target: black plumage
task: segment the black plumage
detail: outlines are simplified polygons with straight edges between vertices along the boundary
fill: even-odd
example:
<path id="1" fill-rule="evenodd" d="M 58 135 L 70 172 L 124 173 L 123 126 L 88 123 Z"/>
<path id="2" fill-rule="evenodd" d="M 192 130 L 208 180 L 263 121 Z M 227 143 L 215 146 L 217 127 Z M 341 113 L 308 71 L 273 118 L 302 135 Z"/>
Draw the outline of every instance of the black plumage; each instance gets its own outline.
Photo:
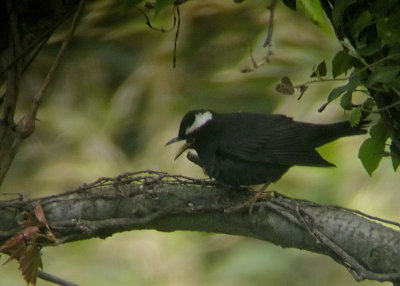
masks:
<path id="1" fill-rule="evenodd" d="M 220 114 L 209 110 L 194 110 L 188 112 L 181 121 L 178 137 L 172 139 L 167 144 L 186 139 L 186 143 L 181 149 L 176 158 L 187 149 L 192 148 L 196 150 L 197 156 L 189 152 L 188 158 L 192 161 L 203 167 L 207 175 L 223 183 L 233 185 L 252 185 L 275 182 L 293 165 L 305 166 L 329 167 L 334 165 L 322 158 L 315 148 L 342 137 L 367 133 L 362 127 L 368 122 L 362 122 L 360 126 L 353 127 L 346 121 L 329 124 L 318 124 L 299 122 L 283 115 L 271 115 L 245 112 Z"/>

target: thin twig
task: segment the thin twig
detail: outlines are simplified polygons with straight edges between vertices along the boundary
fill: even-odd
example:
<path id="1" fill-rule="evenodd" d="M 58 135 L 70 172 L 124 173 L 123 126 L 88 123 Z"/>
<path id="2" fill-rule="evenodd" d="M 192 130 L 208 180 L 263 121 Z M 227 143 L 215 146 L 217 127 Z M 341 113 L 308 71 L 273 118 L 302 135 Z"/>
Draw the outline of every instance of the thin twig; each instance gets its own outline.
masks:
<path id="1" fill-rule="evenodd" d="M 252 54 L 252 49 L 250 46 L 250 50 L 249 55 L 252 62 L 253 66 L 252 68 L 248 67 L 248 66 L 239 70 L 243 73 L 245 73 L 253 71 L 258 68 L 264 65 L 265 63 L 270 62 L 271 55 L 273 54 L 272 49 L 272 45 L 273 25 L 275 8 L 278 1 L 276 0 L 272 0 L 270 4 L 266 7 L 270 12 L 270 18 L 269 16 L 267 35 L 266 39 L 263 45 L 264 48 L 267 47 L 267 51 L 266 55 L 257 62 L 254 58 Z"/>
<path id="2" fill-rule="evenodd" d="M 173 68 L 177 67 L 176 66 L 176 57 L 177 45 L 178 37 L 180 29 L 180 25 L 181 21 L 179 5 L 175 5 L 174 7 L 175 7 L 177 14 L 178 22 L 176 31 L 175 36 L 174 43 L 173 60 Z"/>
<path id="3" fill-rule="evenodd" d="M 34 98 L 27 119 L 30 124 L 34 126 L 36 118 L 37 111 L 43 98 L 44 94 L 55 75 L 57 69 L 60 63 L 60 61 L 66 50 L 71 40 L 77 26 L 78 20 L 80 16 L 84 6 L 86 0 L 81 0 L 78 7 L 73 19 L 71 26 L 53 63 L 45 79 L 41 88 Z"/>
<path id="4" fill-rule="evenodd" d="M 34 97 L 29 112 L 21 119 L 16 127 L 17 135 L 11 143 L 6 157 L 2 159 L 2 166 L 0 174 L 0 186 L 3 181 L 5 176 L 8 171 L 10 166 L 18 151 L 19 147 L 25 138 L 32 134 L 35 128 L 36 115 L 41 102 L 43 98 L 44 94 L 55 75 L 55 73 L 59 65 L 61 57 L 63 56 L 75 30 L 80 15 L 82 11 L 84 6 L 85 0 L 81 0 L 78 7 L 72 22 L 71 27 L 66 36 L 63 42 L 58 54 L 45 79 L 41 88 L 38 93 Z M 18 61 L 15 65 L 15 69 L 19 66 Z M 16 97 L 14 100 L 16 101 Z M 2 139 L 5 140 L 6 138 Z"/>
<path id="5" fill-rule="evenodd" d="M 58 285 L 65 286 L 77 286 L 79 285 L 69 281 L 67 281 L 52 274 L 44 272 L 41 270 L 39 270 L 38 273 L 38 277 L 46 281 L 48 281 Z"/>
<path id="6" fill-rule="evenodd" d="M 272 54 L 272 39 L 273 29 L 274 15 L 275 9 L 277 2 L 277 0 L 272 0 L 272 2 L 267 7 L 268 10 L 270 10 L 270 14 L 268 28 L 267 37 L 264 43 L 263 48 L 268 47 L 267 50 L 267 54 L 265 58 L 266 63 L 267 62 L 270 62 L 270 58 Z"/>
<path id="7" fill-rule="evenodd" d="M 19 92 L 19 83 L 22 65 L 19 59 L 8 72 L 7 79 L 7 85 L 5 94 L 3 98 L 4 102 L 3 109 L 3 113 L 0 119 L 0 186 L 10 166 L 9 161 L 13 158 L 10 151 L 15 135 L 15 125 L 14 118 Z M 21 50 L 21 46 L 18 28 L 18 20 L 16 14 L 15 5 L 14 1 L 10 0 L 6 2 L 9 18 L 9 61 L 10 63 Z"/>
<path id="8" fill-rule="evenodd" d="M 167 29 L 155 27 L 152 25 L 150 19 L 144 10 L 139 7 L 135 6 L 135 7 L 146 19 L 146 25 L 151 29 L 160 32 L 171 32 L 176 26 L 177 21 L 175 13 L 175 8 L 174 11 L 173 23 L 172 27 Z"/>

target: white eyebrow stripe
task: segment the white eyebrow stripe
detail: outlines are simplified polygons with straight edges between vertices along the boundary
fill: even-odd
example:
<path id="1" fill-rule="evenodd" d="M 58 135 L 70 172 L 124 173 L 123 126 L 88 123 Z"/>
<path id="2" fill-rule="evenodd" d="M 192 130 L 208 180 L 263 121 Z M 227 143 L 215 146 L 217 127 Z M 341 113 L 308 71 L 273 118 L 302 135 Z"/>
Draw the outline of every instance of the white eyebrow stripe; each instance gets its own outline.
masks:
<path id="1" fill-rule="evenodd" d="M 212 120 L 212 113 L 208 111 L 205 112 L 196 114 L 195 117 L 195 119 L 192 125 L 187 128 L 185 132 L 185 135 L 187 135 L 193 132 L 202 126 L 209 121 Z"/>

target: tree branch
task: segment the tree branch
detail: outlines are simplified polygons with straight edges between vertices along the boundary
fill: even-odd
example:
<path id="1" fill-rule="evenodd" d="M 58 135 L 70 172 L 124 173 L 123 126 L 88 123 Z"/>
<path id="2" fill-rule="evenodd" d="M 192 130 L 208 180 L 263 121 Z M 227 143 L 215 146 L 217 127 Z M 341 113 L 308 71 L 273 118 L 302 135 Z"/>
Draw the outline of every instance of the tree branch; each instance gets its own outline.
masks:
<path id="1" fill-rule="evenodd" d="M 21 229 L 17 221 L 25 211 L 31 209 L 34 204 L 40 203 L 43 207 L 49 224 L 57 238 L 53 245 L 97 237 L 105 238 L 117 232 L 144 229 L 154 229 L 167 232 L 181 230 L 202 231 L 247 236 L 267 241 L 283 247 L 299 248 L 329 256 L 347 268 L 356 280 L 371 279 L 381 281 L 400 281 L 400 232 L 382 224 L 357 212 L 338 207 L 320 205 L 307 201 L 294 199 L 272 192 L 253 205 L 253 212 L 249 215 L 249 201 L 255 194 L 245 189 L 237 190 L 217 185 L 213 182 L 193 179 L 181 176 L 173 176 L 160 172 L 148 171 L 125 174 L 115 178 L 102 178 L 91 184 L 84 184 L 77 189 L 58 195 L 29 200 L 10 200 L 0 202 L 0 242 L 4 242 Z M 52 245 L 52 242 L 43 241 L 43 246 Z"/>

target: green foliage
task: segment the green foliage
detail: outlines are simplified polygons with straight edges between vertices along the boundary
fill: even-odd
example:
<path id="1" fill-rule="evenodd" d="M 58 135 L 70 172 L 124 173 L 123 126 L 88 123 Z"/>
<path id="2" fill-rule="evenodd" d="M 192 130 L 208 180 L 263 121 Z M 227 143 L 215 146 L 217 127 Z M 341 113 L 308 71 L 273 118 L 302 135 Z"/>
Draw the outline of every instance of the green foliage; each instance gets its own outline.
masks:
<path id="1" fill-rule="evenodd" d="M 331 22 L 337 36 L 343 47 L 334 57 L 331 64 L 332 68 L 332 79 L 336 79 L 339 75 L 346 74 L 351 71 L 350 77 L 337 79 L 340 80 L 349 80 L 346 84 L 333 88 L 328 95 L 327 101 L 318 111 L 323 111 L 329 103 L 339 98 L 342 109 L 346 111 L 351 111 L 350 118 L 350 124 L 354 127 L 372 112 L 384 110 L 389 115 L 382 118 L 380 122 L 371 129 L 371 137 L 361 146 L 359 156 L 366 170 L 370 175 L 377 168 L 381 160 L 385 147 L 385 143 L 389 135 L 387 129 L 390 125 L 390 136 L 400 138 L 400 122 L 399 107 L 395 104 L 400 101 L 400 2 L 395 0 L 382 1 L 378 0 L 372 1 L 336 0 L 331 7 L 327 5 L 323 7 Z M 293 1 L 285 0 L 284 4 L 293 9 L 299 8 L 315 22 L 319 22 L 309 15 L 319 15 L 320 1 Z M 283 80 L 276 87 L 277 91 L 284 94 L 292 94 L 295 88 L 301 92 L 300 98 L 312 81 L 301 85 L 285 84 Z M 399 153 L 400 155 L 399 139 L 392 140 L 389 154 L 392 158 L 393 169 L 397 170 L 400 164 Z M 325 60 L 315 67 L 310 77 L 315 77 L 324 82 L 327 72 Z M 361 90 L 365 96 L 362 104 L 353 103 L 353 93 Z"/>
<path id="2" fill-rule="evenodd" d="M 322 24 L 324 21 L 324 12 L 322 8 L 320 0 L 283 0 L 284 5 L 285 5 L 291 9 L 295 10 L 299 10 L 304 13 L 307 17 L 317 24 Z"/>
<path id="3" fill-rule="evenodd" d="M 335 56 L 332 61 L 332 74 L 334 78 L 335 78 L 340 75 L 347 72 L 348 70 L 352 68 L 352 58 L 349 54 L 347 50 L 340 50 Z"/>
<path id="4" fill-rule="evenodd" d="M 332 11 L 332 23 L 334 27 L 338 27 L 339 26 L 343 23 L 343 19 L 344 13 L 348 6 L 349 6 L 356 2 L 358 0 L 337 0 L 333 6 Z"/>
<path id="5" fill-rule="evenodd" d="M 334 100 L 343 95 L 343 97 L 340 104 L 344 109 L 349 110 L 350 110 L 352 106 L 351 102 L 352 94 L 357 87 L 359 86 L 360 82 L 360 73 L 354 72 L 353 73 L 349 80 L 347 84 L 333 89 L 328 96 L 328 100 L 327 103 L 329 103 Z"/>
<path id="6" fill-rule="evenodd" d="M 126 4 L 129 6 L 135 6 L 139 4 L 145 0 L 125 0 Z"/>
<path id="7" fill-rule="evenodd" d="M 175 1 L 176 0 L 156 0 L 155 5 L 155 12 L 158 13 L 167 8 L 173 5 Z"/>
<path id="8" fill-rule="evenodd" d="M 392 0 L 386 1 L 369 1 L 365 2 L 353 0 L 336 0 L 332 8 L 331 13 L 332 24 L 344 49 L 336 54 L 332 61 L 332 77 L 336 78 L 347 71 L 352 70 L 348 83 L 333 89 L 328 95 L 327 104 L 340 97 L 340 106 L 346 111 L 351 111 L 350 120 L 351 125 L 355 126 L 373 110 L 383 110 L 390 115 L 383 118 L 371 129 L 371 137 L 364 142 L 360 149 L 359 156 L 365 168 L 370 175 L 378 167 L 384 152 L 386 139 L 389 137 L 388 126 L 390 126 L 390 136 L 400 137 L 400 120 L 395 102 L 400 102 L 400 2 Z M 399 167 L 399 161 L 396 154 L 400 154 L 398 145 L 392 139 L 391 150 L 391 155 L 394 171 Z M 364 104 L 353 104 L 353 93 L 358 90 L 362 90 L 365 95 Z M 320 109 L 325 109 L 326 104 Z"/>
<path id="9" fill-rule="evenodd" d="M 371 175 L 378 166 L 384 154 L 385 144 L 387 140 L 389 135 L 386 129 L 382 120 L 381 120 L 373 126 L 370 131 L 370 138 L 366 139 L 360 148 L 358 156 L 369 175 Z"/>
<path id="10" fill-rule="evenodd" d="M 370 74 L 366 83 L 367 88 L 368 87 L 373 87 L 375 84 L 380 83 L 390 83 L 396 80 L 400 71 L 400 65 L 396 64 L 391 64 L 393 65 L 380 66 L 374 69 L 371 74 Z"/>
<path id="11" fill-rule="evenodd" d="M 385 43 L 390 44 L 395 44 L 400 42 L 400 11 L 397 11 L 399 12 L 393 14 L 388 17 L 383 17 L 378 19 L 376 26 L 378 34 L 378 35 Z"/>
<path id="12" fill-rule="evenodd" d="M 297 3 L 297 7 L 300 10 L 308 17 L 314 22 L 318 24 L 322 24 L 324 20 L 324 13 L 321 5 L 320 0 L 297 0 L 296 3 Z"/>
<path id="13" fill-rule="evenodd" d="M 392 140 L 391 146 L 390 144 L 390 149 L 391 153 L 395 156 L 392 157 L 392 164 L 394 171 L 398 171 L 397 170 L 400 164 L 400 154 L 398 152 L 398 148 L 397 150 L 396 146 Z"/>
<path id="14" fill-rule="evenodd" d="M 327 75 L 327 70 L 326 63 L 327 62 L 323 61 L 318 64 L 317 68 L 316 69 L 315 67 L 310 77 L 322 77 Z"/>
<path id="15" fill-rule="evenodd" d="M 372 16 L 370 12 L 366 10 L 365 12 L 364 10 L 356 20 L 354 25 L 352 28 L 352 34 L 356 37 L 358 37 L 361 32 L 366 28 L 374 23 L 373 20 Z"/>
<path id="16" fill-rule="evenodd" d="M 350 119 L 350 123 L 352 127 L 354 127 L 360 124 L 362 116 L 362 111 L 360 107 L 356 107 L 358 108 L 353 109 L 351 113 Z"/>

